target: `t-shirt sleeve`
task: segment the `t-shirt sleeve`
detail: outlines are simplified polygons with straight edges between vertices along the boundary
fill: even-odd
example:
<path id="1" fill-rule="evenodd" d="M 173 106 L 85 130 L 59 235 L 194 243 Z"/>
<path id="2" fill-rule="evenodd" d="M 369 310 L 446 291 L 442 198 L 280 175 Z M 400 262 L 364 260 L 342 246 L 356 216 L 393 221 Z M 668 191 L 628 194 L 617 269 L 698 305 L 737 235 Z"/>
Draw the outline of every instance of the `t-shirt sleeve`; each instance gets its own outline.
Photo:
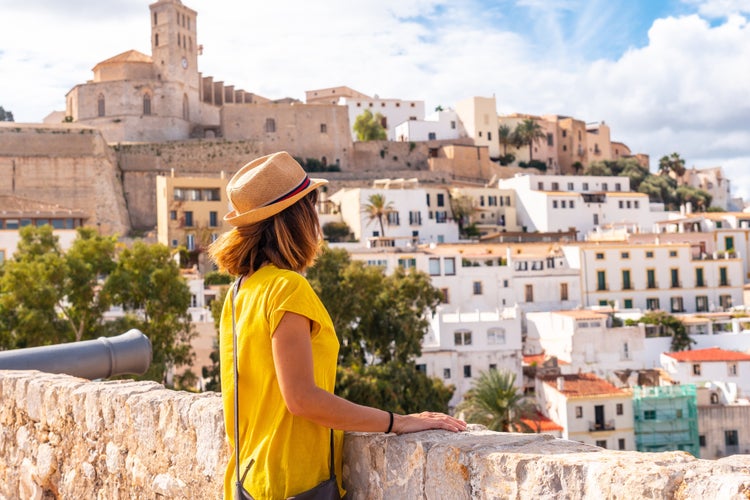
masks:
<path id="1" fill-rule="evenodd" d="M 285 312 L 292 312 L 309 318 L 313 321 L 312 336 L 316 335 L 320 328 L 319 324 L 314 318 L 318 317 L 318 309 L 321 305 L 319 299 L 310 285 L 304 277 L 289 270 L 273 280 L 268 292 L 266 313 L 272 337 L 276 330 Z"/>

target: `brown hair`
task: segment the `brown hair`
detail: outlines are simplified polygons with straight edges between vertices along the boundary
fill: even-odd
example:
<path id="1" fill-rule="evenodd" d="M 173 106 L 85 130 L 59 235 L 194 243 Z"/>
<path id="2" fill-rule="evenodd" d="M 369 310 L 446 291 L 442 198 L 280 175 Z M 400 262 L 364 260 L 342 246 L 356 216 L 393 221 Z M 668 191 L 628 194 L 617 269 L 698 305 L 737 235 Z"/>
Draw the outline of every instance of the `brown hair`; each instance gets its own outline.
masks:
<path id="1" fill-rule="evenodd" d="M 276 215 L 253 224 L 235 228 L 221 235 L 208 249 L 209 255 L 219 268 L 235 276 L 253 272 L 266 263 L 271 263 L 282 269 L 287 269 L 302 272 L 313 263 L 318 253 L 321 231 L 315 205 L 317 201 L 317 191 L 313 191 L 300 200 Z"/>

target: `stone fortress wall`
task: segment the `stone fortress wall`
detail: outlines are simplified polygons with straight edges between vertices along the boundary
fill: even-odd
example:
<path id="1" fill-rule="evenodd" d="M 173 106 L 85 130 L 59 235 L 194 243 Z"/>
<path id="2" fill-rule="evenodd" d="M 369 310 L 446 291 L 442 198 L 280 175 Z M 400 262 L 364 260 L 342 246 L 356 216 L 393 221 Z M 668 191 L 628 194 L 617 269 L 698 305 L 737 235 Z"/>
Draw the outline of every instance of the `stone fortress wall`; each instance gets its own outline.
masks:
<path id="1" fill-rule="evenodd" d="M 219 394 L 213 393 L 195 394 L 169 390 L 154 382 L 118 381 L 94 381 L 33 371 L 0 371 L 0 490 L 0 498 L 143 498 L 204 499 L 221 498 L 224 468 L 229 456 Z M 737 455 L 714 461 L 696 459 L 684 452 L 645 453 L 610 451 L 541 434 L 495 433 L 474 425 L 467 433 L 454 434 L 438 430 L 401 436 L 372 433 L 348 433 L 345 440 L 344 483 L 350 499 L 539 499 L 600 499 L 604 498 L 734 500 L 750 498 L 750 455 Z"/>

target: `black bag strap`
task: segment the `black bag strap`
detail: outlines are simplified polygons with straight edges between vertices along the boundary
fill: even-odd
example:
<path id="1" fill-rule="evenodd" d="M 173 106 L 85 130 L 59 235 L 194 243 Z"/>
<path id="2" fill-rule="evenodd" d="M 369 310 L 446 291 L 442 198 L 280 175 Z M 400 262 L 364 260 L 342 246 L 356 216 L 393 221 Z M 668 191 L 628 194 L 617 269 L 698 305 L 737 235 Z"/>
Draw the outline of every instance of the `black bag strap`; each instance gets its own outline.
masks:
<path id="1" fill-rule="evenodd" d="M 242 275 L 235 282 L 232 287 L 231 307 L 232 315 L 233 351 L 233 370 L 234 392 L 234 431 L 235 453 L 236 487 L 241 487 L 245 476 L 240 477 L 240 463 L 239 414 L 238 366 L 237 345 L 238 344 L 235 314 L 235 305 L 236 297 L 242 281 Z M 330 477 L 335 478 L 334 446 L 333 429 L 330 429 L 329 443 L 330 447 Z"/>

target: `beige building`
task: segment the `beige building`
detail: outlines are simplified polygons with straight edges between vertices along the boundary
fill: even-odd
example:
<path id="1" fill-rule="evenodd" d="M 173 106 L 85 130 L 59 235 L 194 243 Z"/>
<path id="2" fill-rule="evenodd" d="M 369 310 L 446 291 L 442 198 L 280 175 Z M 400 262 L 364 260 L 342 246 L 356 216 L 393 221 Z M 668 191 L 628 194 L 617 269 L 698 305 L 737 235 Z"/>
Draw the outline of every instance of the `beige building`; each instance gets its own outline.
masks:
<path id="1" fill-rule="evenodd" d="M 184 247 L 195 259 L 199 269 L 204 272 L 211 269 L 205 254 L 205 248 L 223 232 L 232 228 L 222 220 L 229 204 L 226 195 L 226 187 L 228 180 L 224 177 L 178 177 L 170 176 L 156 176 L 157 212 L 157 241 L 173 249 Z"/>
<path id="2" fill-rule="evenodd" d="M 497 158 L 500 154 L 500 149 L 498 139 L 498 119 L 495 96 L 490 98 L 484 97 L 474 97 L 461 101 L 455 105 L 455 109 L 464 126 L 469 137 L 473 138 L 475 146 L 483 146 L 488 148 L 490 158 Z"/>

